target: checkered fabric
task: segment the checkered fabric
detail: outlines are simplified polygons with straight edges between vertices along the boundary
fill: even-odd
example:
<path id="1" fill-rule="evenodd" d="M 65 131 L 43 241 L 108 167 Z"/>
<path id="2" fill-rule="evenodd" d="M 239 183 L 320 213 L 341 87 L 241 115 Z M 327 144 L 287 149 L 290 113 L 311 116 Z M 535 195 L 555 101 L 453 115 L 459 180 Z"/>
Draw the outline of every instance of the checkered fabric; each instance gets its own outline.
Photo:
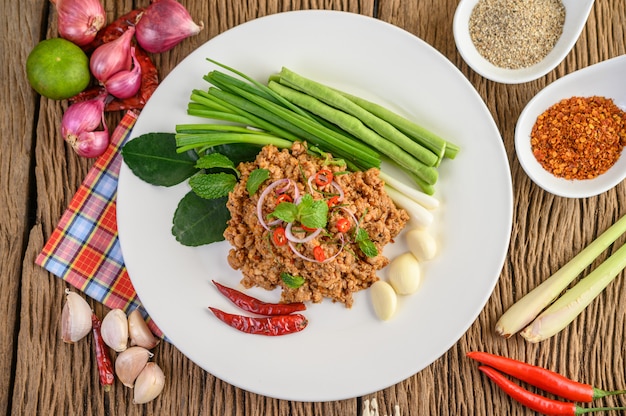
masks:
<path id="1" fill-rule="evenodd" d="M 35 262 L 53 274 L 61 278 L 89 296 L 109 307 L 122 309 L 128 313 L 138 307 L 153 331 L 160 336 L 164 335 L 149 318 L 141 305 L 125 267 L 117 232 L 116 207 L 117 184 L 122 160 L 120 150 L 127 139 L 137 118 L 137 114 L 129 110 L 111 135 L 111 142 L 105 153 L 98 158 L 74 196 L 55 229 Z"/>

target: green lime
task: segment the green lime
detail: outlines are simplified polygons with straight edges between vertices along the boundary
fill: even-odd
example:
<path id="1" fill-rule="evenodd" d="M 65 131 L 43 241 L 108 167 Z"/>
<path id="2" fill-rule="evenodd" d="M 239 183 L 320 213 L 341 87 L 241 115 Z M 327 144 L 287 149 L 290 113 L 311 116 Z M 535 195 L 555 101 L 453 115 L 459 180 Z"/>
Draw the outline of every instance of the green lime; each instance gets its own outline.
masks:
<path id="1" fill-rule="evenodd" d="M 89 59 L 82 49 L 73 43 L 62 38 L 53 38 L 42 41 L 32 50 L 27 59 L 26 69 L 29 82 L 33 89 L 43 96 L 51 99 L 60 100 L 69 98 L 84 90 L 88 85 L 90 81 Z"/>

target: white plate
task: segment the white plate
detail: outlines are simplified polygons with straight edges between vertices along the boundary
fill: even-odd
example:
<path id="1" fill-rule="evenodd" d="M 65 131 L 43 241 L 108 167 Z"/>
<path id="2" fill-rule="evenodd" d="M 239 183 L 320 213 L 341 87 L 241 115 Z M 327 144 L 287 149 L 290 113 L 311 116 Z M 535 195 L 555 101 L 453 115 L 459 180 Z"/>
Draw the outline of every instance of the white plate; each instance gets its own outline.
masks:
<path id="1" fill-rule="evenodd" d="M 236 287 L 241 277 L 225 261 L 229 245 L 224 242 L 198 248 L 182 247 L 171 235 L 171 222 L 177 203 L 188 190 L 185 184 L 169 189 L 150 186 L 134 176 L 126 165 L 122 165 L 118 193 L 118 225 L 126 266 L 141 301 L 157 324 L 184 355 L 218 378 L 252 392 L 276 398 L 299 401 L 333 401 L 369 394 L 400 382 L 425 368 L 453 346 L 478 316 L 494 288 L 507 253 L 512 223 L 512 187 L 508 161 L 498 130 L 483 101 L 462 74 L 436 50 L 409 33 L 379 20 L 345 12 L 301 11 L 273 15 L 248 22 L 219 35 L 193 52 L 165 78 L 138 118 L 132 137 L 151 132 L 173 132 L 176 124 L 202 121 L 185 114 L 191 89 L 208 87 L 201 77 L 214 67 L 204 59 L 209 56 L 263 81 L 283 66 L 318 80 L 370 98 L 385 98 L 380 102 L 393 107 L 462 146 L 457 159 L 441 165 L 437 194 L 443 204 L 438 211 L 437 237 L 441 246 L 438 258 L 424 265 L 424 281 L 419 293 L 401 299 L 395 319 L 384 323 L 375 318 L 366 290 L 356 294 L 353 309 L 329 302 L 310 306 L 306 312 L 310 324 L 303 332 L 281 337 L 265 337 L 239 333 L 214 318 L 206 307 L 210 305 L 233 311 L 237 310 L 212 287 L 211 278 Z M 277 300 L 278 293 L 256 290 L 249 293 L 268 300 Z M 406 249 L 401 239 L 384 253 L 397 254 Z"/>

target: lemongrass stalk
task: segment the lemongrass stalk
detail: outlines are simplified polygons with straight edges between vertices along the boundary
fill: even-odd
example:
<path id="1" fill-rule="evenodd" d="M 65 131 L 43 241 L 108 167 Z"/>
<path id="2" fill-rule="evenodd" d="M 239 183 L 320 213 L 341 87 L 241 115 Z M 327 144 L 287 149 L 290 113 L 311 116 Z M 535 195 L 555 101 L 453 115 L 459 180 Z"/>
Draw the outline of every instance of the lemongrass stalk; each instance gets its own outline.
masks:
<path id="1" fill-rule="evenodd" d="M 429 195 L 411 186 L 406 184 L 380 170 L 379 176 L 385 183 L 387 185 L 404 194 L 427 209 L 431 210 L 437 208 L 439 205 L 439 200 L 431 195 Z"/>
<path id="2" fill-rule="evenodd" d="M 538 314 L 557 298 L 560 293 L 612 243 L 626 231 L 626 216 L 616 222 L 578 254 L 546 280 L 523 297 L 508 309 L 496 323 L 495 331 L 503 337 L 508 338 L 525 327 L 536 318 Z"/>
<path id="3" fill-rule="evenodd" d="M 433 221 L 434 217 L 433 213 L 401 192 L 385 184 L 385 191 L 395 204 L 404 209 L 408 213 L 410 220 L 416 226 L 422 228 L 428 227 Z"/>
<path id="4" fill-rule="evenodd" d="M 520 335 L 528 341 L 535 343 L 546 339 L 558 333 L 573 321 L 622 271 L 626 266 L 626 243 L 587 276 L 581 280 L 558 299 L 535 319 L 532 323 L 521 331 Z"/>

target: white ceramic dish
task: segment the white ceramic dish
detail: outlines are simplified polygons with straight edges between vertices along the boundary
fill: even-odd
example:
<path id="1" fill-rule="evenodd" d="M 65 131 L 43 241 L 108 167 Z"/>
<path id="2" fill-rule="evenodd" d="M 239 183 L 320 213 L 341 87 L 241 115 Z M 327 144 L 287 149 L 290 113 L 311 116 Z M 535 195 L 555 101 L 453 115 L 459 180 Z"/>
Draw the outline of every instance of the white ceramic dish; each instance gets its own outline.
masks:
<path id="1" fill-rule="evenodd" d="M 356 294 L 354 307 L 349 310 L 342 305 L 326 302 L 308 307 L 309 326 L 300 333 L 282 337 L 264 337 L 240 333 L 217 320 L 206 308 L 211 305 L 233 312 L 238 311 L 212 287 L 211 278 L 236 287 L 242 276 L 227 265 L 228 242 L 196 248 L 185 247 L 177 243 L 170 233 L 173 214 L 179 200 L 188 191 L 187 184 L 168 189 L 151 186 L 138 179 L 123 164 L 118 191 L 118 225 L 125 262 L 138 295 L 152 318 L 181 352 L 216 377 L 248 391 L 272 397 L 298 401 L 329 401 L 355 397 L 374 392 L 406 379 L 432 363 L 458 341 L 479 314 L 490 295 L 499 276 L 508 249 L 512 220 L 512 187 L 508 161 L 499 132 L 485 104 L 463 75 L 442 55 L 415 36 L 387 23 L 360 15 L 327 11 L 303 11 L 272 15 L 254 20 L 222 33 L 192 53 L 165 78 L 141 114 L 132 133 L 133 137 L 150 132 L 173 132 L 176 124 L 207 121 L 185 115 L 191 89 L 208 87 L 201 77 L 214 67 L 204 59 L 209 56 L 263 81 L 282 66 L 397 109 L 462 146 L 457 159 L 441 164 L 437 195 L 442 203 L 438 211 L 438 226 L 433 229 L 440 243 L 439 257 L 424 266 L 424 280 L 420 292 L 400 300 L 398 313 L 392 321 L 382 322 L 375 317 L 366 290 Z M 407 250 L 401 237 L 384 251 L 390 256 Z M 277 300 L 279 293 L 254 290 L 247 292 L 266 300 Z"/>
<path id="2" fill-rule="evenodd" d="M 457 49 L 467 64 L 475 71 L 482 76 L 493 81 L 508 84 L 515 84 L 528 82 L 540 78 L 555 68 L 566 56 L 572 49 L 579 37 L 585 25 L 594 2 L 594 0 L 562 0 L 563 4 L 566 10 L 566 17 L 562 35 L 552 51 L 540 62 L 527 68 L 515 69 L 508 69 L 495 66 L 481 55 L 476 48 L 470 37 L 469 28 L 469 21 L 472 11 L 479 0 L 460 0 L 453 21 L 453 31 Z"/>
<path id="3" fill-rule="evenodd" d="M 591 180 L 568 180 L 554 176 L 542 167 L 533 155 L 530 143 L 530 134 L 533 126 L 538 116 L 551 106 L 563 99 L 575 96 L 587 97 L 594 96 L 603 96 L 607 98 L 612 98 L 617 106 L 626 111 L 626 84 L 624 80 L 626 76 L 626 54 L 609 60 L 592 65 L 569 74 L 559 79 L 547 86 L 534 97 L 526 106 L 520 115 L 515 129 L 515 144 L 517 157 L 528 176 L 538 185 L 545 190 L 558 196 L 573 198 L 585 198 L 600 194 L 614 187 L 626 177 L 626 158 L 622 155 L 615 165 L 605 173 Z"/>

